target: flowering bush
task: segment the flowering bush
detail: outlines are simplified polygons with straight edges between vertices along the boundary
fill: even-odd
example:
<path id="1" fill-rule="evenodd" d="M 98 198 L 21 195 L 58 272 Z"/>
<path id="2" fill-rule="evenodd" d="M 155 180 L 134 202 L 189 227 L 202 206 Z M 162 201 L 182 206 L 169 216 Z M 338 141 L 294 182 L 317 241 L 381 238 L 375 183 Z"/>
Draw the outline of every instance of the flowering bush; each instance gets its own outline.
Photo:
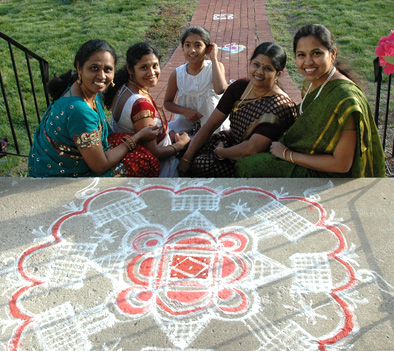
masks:
<path id="1" fill-rule="evenodd" d="M 394 30 L 392 30 L 390 35 L 389 36 L 385 36 L 381 38 L 378 44 L 378 46 L 375 50 L 376 55 L 379 57 L 380 65 L 384 67 L 383 71 L 388 75 L 394 73 Z"/>

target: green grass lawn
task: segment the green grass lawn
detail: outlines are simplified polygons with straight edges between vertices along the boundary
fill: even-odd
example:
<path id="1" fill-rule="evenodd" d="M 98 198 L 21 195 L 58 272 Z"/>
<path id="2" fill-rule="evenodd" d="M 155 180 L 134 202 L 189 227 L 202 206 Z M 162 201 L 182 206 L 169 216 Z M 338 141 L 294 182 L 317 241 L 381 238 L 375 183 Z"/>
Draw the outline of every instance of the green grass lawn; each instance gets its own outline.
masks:
<path id="1" fill-rule="evenodd" d="M 2 0 L 0 4 L 0 30 L 48 61 L 51 76 L 56 72 L 60 73 L 72 68 L 75 52 L 82 43 L 93 38 L 106 39 L 117 51 L 122 59 L 131 44 L 144 40 L 150 41 L 161 50 L 164 64 L 178 43 L 180 36 L 188 24 L 199 0 L 70 0 L 68 5 L 59 0 Z M 375 87 L 372 61 L 375 57 L 374 51 L 380 38 L 389 34 L 394 27 L 391 2 L 378 0 L 266 0 L 272 34 L 277 42 L 286 48 L 288 55 L 288 70 L 295 83 L 300 86 L 302 79 L 295 66 L 292 50 L 292 39 L 295 32 L 301 25 L 309 23 L 321 23 L 328 27 L 337 39 L 338 58 L 345 62 L 351 70 L 357 74 L 366 87 L 367 96 L 373 106 L 375 97 Z M 16 127 L 21 136 L 24 147 L 23 152 L 28 153 L 29 145 L 27 137 L 23 135 L 24 125 L 17 91 L 14 84 L 13 71 L 10 64 L 7 44 L 0 39 L 0 70 L 7 87 L 7 95 L 11 109 L 17 116 L 18 121 Z M 25 160 L 15 157 L 0 158 L 0 175 L 24 175 Z M 0 102 L 0 137 L 10 135 L 5 107 L 1 97 Z M 27 104 L 26 108 L 34 130 L 37 124 L 37 118 L 32 104 Z M 46 104 L 42 93 L 39 97 L 41 113 L 45 110 Z M 31 94 L 27 84 L 21 88 L 24 94 Z M 22 81 L 27 80 L 27 73 L 21 70 L 20 77 Z M 23 57 L 16 55 L 17 62 L 22 61 Z M 125 62 L 120 60 L 119 66 Z"/>
<path id="2" fill-rule="evenodd" d="M 394 26 L 392 7 L 393 3 L 386 0 L 315 0 L 311 1 L 301 0 L 266 0 L 267 7 L 269 14 L 269 21 L 273 35 L 276 41 L 285 47 L 290 57 L 288 68 L 293 78 L 299 82 L 301 78 L 296 69 L 292 52 L 292 38 L 298 28 L 306 23 L 321 23 L 331 30 L 336 39 L 338 50 L 338 59 L 342 61 L 367 85 L 368 89 L 374 90 L 376 88 L 371 84 L 374 80 L 373 61 L 376 57 L 375 50 L 381 37 L 389 35 Z"/>

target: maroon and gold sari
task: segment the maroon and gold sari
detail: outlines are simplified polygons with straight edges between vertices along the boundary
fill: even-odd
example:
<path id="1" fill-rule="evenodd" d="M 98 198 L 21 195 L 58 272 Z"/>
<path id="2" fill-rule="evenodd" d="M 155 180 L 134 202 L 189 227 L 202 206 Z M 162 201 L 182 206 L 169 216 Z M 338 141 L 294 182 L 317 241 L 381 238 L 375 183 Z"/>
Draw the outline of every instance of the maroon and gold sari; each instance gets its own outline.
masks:
<path id="1" fill-rule="evenodd" d="M 237 145 L 250 138 L 260 126 L 264 126 L 266 130 L 270 130 L 270 135 L 280 136 L 286 130 L 294 123 L 296 113 L 294 101 L 285 95 L 279 95 L 268 96 L 255 99 L 246 99 L 240 102 L 235 102 L 235 106 L 230 114 L 230 130 L 217 133 L 212 135 L 208 143 L 201 148 L 194 159 L 192 165 L 192 176 L 201 177 L 235 177 L 234 161 L 229 159 L 219 160 L 214 156 L 214 150 L 217 144 L 222 141 L 226 147 Z M 262 132 L 257 133 L 264 135 Z"/>

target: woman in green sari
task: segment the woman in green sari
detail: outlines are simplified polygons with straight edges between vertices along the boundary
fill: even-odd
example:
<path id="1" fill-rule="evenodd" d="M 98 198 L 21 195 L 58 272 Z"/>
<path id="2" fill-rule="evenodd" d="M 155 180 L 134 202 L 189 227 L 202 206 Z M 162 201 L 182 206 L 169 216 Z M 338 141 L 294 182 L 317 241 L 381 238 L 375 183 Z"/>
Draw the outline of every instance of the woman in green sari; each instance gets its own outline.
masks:
<path id="1" fill-rule="evenodd" d="M 321 25 L 311 24 L 303 27 L 296 33 L 293 44 L 298 70 L 307 78 L 303 90 L 303 100 L 297 107 L 299 117 L 278 142 L 272 142 L 269 152 L 254 155 L 238 160 L 236 164 L 236 172 L 239 177 L 385 177 L 384 154 L 381 143 L 368 101 L 362 91 L 354 82 L 345 71 L 334 65 L 337 51 L 332 34 L 328 29 Z"/>

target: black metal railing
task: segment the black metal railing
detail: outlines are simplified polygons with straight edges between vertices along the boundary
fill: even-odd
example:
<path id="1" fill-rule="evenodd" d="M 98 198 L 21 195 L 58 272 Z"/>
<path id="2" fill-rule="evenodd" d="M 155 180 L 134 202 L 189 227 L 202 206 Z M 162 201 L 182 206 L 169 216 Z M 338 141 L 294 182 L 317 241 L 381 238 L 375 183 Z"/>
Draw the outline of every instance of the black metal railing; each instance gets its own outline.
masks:
<path id="1" fill-rule="evenodd" d="M 38 123 L 41 121 L 40 109 L 42 112 L 37 97 L 37 90 L 39 89 L 42 97 L 44 96 L 45 109 L 50 102 L 46 87 L 49 77 L 49 67 L 47 61 L 16 41 L 0 31 L 0 38 L 3 39 L 8 47 L 9 55 L 5 61 L 2 55 L 1 63 L 8 67 L 11 65 L 14 73 L 3 75 L 0 68 L 0 78 L 1 92 L 4 103 L 1 110 L 6 112 L 8 118 L 10 135 L 0 135 L 0 137 L 11 139 L 10 143 L 16 152 L 0 151 L 0 157 L 5 155 L 22 156 L 27 156 L 21 153 L 19 138 L 20 140 L 20 133 L 16 131 L 15 124 L 22 125 L 25 134 L 23 140 L 28 139 L 31 147 L 33 141 L 32 137 L 31 124 L 33 120 L 31 115 L 35 113 Z M 41 82 L 40 87 L 36 86 L 34 79 L 37 74 L 36 70 L 32 69 L 31 59 L 35 60 L 39 66 Z M 20 78 L 19 69 L 23 68 L 23 79 Z M 23 60 L 16 61 L 16 52 Z M 10 105 L 10 99 L 13 99 L 12 108 Z M 16 100 L 18 108 L 14 105 Z M 25 106 L 29 106 L 28 112 Z"/>
<path id="2" fill-rule="evenodd" d="M 379 58 L 374 59 L 374 65 L 375 81 L 377 84 L 376 94 L 375 109 L 375 114 L 374 116 L 376 125 L 379 126 L 379 120 L 380 104 L 381 98 L 383 77 L 382 76 L 382 68 L 379 63 Z M 390 103 L 391 87 L 392 74 L 388 76 L 387 90 L 387 94 L 385 102 L 386 104 L 385 110 L 385 114 L 382 120 L 384 124 L 383 127 L 382 144 L 384 150 L 386 147 L 386 143 L 388 127 Z M 392 158 L 394 155 L 394 139 L 393 142 L 391 156 Z"/>

